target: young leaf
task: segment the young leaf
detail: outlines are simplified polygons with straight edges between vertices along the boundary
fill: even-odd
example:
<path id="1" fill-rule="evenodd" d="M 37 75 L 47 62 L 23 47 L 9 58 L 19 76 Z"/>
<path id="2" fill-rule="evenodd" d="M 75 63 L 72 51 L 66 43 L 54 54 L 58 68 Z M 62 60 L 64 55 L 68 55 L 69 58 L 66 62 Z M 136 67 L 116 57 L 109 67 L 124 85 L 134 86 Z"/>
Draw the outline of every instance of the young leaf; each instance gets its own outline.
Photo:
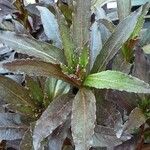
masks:
<path id="1" fill-rule="evenodd" d="M 0 97 L 8 103 L 10 108 L 14 109 L 14 111 L 18 111 L 22 113 L 25 113 L 25 115 L 31 115 L 31 116 L 33 115 L 36 108 L 34 103 L 32 99 L 31 99 L 27 90 L 20 85 L 14 81 L 6 77 L 2 76 L 0 76 Z"/>
<path id="2" fill-rule="evenodd" d="M 89 47 L 86 45 L 85 45 L 82 50 L 79 60 L 79 64 L 81 68 L 85 69 L 88 63 L 89 57 Z"/>
<path id="3" fill-rule="evenodd" d="M 147 13 L 148 12 L 150 7 L 150 3 L 148 1 L 146 4 L 142 6 L 142 10 L 141 14 L 138 19 L 136 26 L 130 38 L 133 39 L 138 36 L 139 36 L 139 34 L 144 24 L 145 20 L 145 18 L 144 18 Z"/>
<path id="4" fill-rule="evenodd" d="M 26 86 L 28 89 L 31 96 L 37 105 L 38 101 L 40 103 L 44 102 L 43 101 L 44 96 L 42 95 L 44 95 L 42 90 L 39 84 L 36 79 L 32 78 L 28 76 L 27 75 L 25 79 L 26 81 Z"/>
<path id="5" fill-rule="evenodd" d="M 5 63 L 3 64 L 3 68 L 7 69 L 13 72 L 20 73 L 24 73 L 31 76 L 45 76 L 47 77 L 52 76 L 59 79 L 63 80 L 70 83 L 74 85 L 76 85 L 76 81 L 78 82 L 77 85 L 80 82 L 74 79 L 69 78 L 67 75 L 63 74 L 62 69 L 61 71 L 60 65 L 36 60 L 26 59 L 28 60 L 16 60 L 12 62 Z"/>
<path id="6" fill-rule="evenodd" d="M 69 93 L 68 92 L 70 88 L 70 85 L 65 82 L 61 81 L 63 80 L 59 80 L 57 79 L 52 77 L 48 77 L 45 82 L 44 94 L 45 100 L 44 98 L 45 102 L 45 105 L 49 104 L 53 99 L 63 94 Z"/>
<path id="7" fill-rule="evenodd" d="M 0 139 L 3 140 L 12 140 L 21 139 L 24 133 L 27 128 L 26 126 L 21 123 L 21 118 L 19 117 L 22 117 L 18 114 L 12 113 L 0 113 Z"/>
<path id="8" fill-rule="evenodd" d="M 92 74 L 87 77 L 84 82 L 84 85 L 87 86 L 94 87 L 100 89 L 112 89 L 122 91 L 132 92 L 137 93 L 150 93 L 150 88 L 149 84 L 148 84 L 141 80 L 137 78 L 123 73 L 118 71 L 114 71 L 106 70 L 108 71 L 103 71 L 99 73 Z"/>
<path id="9" fill-rule="evenodd" d="M 131 0 L 117 0 L 118 14 L 120 21 L 127 17 L 130 13 L 131 9 Z"/>
<path id="10" fill-rule="evenodd" d="M 41 20 L 44 28 L 45 34 L 47 35 L 48 39 L 49 39 L 53 41 L 55 46 L 57 46 L 59 48 L 63 47 L 62 46 L 62 42 L 61 42 L 59 30 L 57 21 L 53 13 L 50 12 L 48 8 L 40 6 L 36 6 L 39 11 L 41 16 Z"/>
<path id="11" fill-rule="evenodd" d="M 97 57 L 93 67 L 92 69 L 92 73 L 93 73 L 104 70 L 108 62 L 113 58 L 120 48 L 128 39 L 131 35 L 134 30 L 139 17 L 142 11 L 142 7 L 138 12 L 134 12 L 129 16 L 122 21 L 116 28 L 104 45 L 102 48 L 102 49 Z"/>
<path id="12" fill-rule="evenodd" d="M 72 101 L 74 96 L 72 94 L 68 93 L 68 94 L 63 95 L 53 100 L 45 111 L 44 111 L 39 120 L 37 120 L 33 133 L 33 141 L 34 149 L 36 150 L 40 150 L 41 144 L 42 141 L 51 134 L 52 134 L 53 131 L 65 121 L 66 121 L 68 115 L 70 114 L 72 105 Z"/>
<path id="13" fill-rule="evenodd" d="M 82 52 L 81 51 L 86 43 L 89 41 L 89 37 L 90 21 L 91 14 L 90 10 L 91 4 L 91 0 L 75 0 L 77 1 L 73 1 L 74 8 L 73 17 L 73 37 L 76 48 L 76 51 L 78 55 Z"/>
<path id="14" fill-rule="evenodd" d="M 66 59 L 67 62 L 69 67 L 73 67 L 75 59 L 74 56 L 75 44 L 74 46 L 73 40 L 70 33 L 70 29 L 66 21 L 65 20 L 64 16 L 61 14 L 58 8 L 56 8 L 57 12 L 57 16 L 59 27 L 60 32 L 63 45 L 64 52 Z"/>
<path id="15" fill-rule="evenodd" d="M 71 125 L 73 138 L 75 145 L 75 149 L 78 150 L 89 150 L 89 149 L 91 146 L 92 135 L 94 134 L 94 130 L 96 117 L 96 106 L 95 97 L 92 91 L 88 90 L 84 88 L 83 88 L 79 90 L 79 91 L 75 97 L 74 102 L 73 100 L 72 116 Z"/>
<path id="16" fill-rule="evenodd" d="M 53 63 L 57 63 L 64 62 L 64 56 L 63 51 L 47 43 L 39 41 L 27 35 L 16 34 L 13 32 L 8 31 L 4 31 L 0 30 L 0 41 L 5 44 L 9 47 L 17 51 L 18 52 L 39 58 L 45 61 Z"/>

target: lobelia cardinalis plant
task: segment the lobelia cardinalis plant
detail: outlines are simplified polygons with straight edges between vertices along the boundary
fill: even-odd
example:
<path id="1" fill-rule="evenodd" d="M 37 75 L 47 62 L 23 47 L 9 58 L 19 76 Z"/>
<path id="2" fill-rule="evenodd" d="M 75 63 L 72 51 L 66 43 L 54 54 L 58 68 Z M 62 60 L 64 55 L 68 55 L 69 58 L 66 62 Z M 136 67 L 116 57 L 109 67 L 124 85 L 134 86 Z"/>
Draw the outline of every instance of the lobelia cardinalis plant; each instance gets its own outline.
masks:
<path id="1" fill-rule="evenodd" d="M 109 147 L 109 139 L 112 142 L 110 147 L 118 145 L 130 138 L 134 128 L 138 128 L 146 122 L 150 116 L 147 108 L 149 104 L 146 102 L 140 103 L 139 106 L 134 108 L 129 116 L 127 121 L 117 123 L 119 119 L 121 120 L 121 114 L 110 105 L 110 111 L 114 111 L 115 117 L 117 117 L 113 126 L 105 126 L 106 124 L 102 123 L 103 119 L 99 121 L 100 116 L 103 112 L 100 105 L 107 104 L 105 100 L 110 90 L 122 91 L 119 94 L 125 91 L 129 93 L 146 94 L 150 94 L 150 85 L 147 83 L 131 75 L 119 64 L 115 70 L 114 62 L 110 68 L 110 62 L 114 59 L 118 61 L 118 54 L 125 63 L 123 67 L 130 67 L 134 58 L 134 48 L 136 45 L 138 37 L 144 22 L 144 18 L 150 6 L 150 4 L 147 3 L 134 12 L 130 14 L 131 4 L 130 0 L 125 1 L 117 0 L 120 23 L 116 26 L 109 20 L 105 17 L 99 17 L 98 10 L 98 6 L 104 1 L 78 0 L 74 1 L 69 1 L 64 6 L 61 1 L 52 4 L 53 12 L 52 10 L 37 4 L 36 9 L 40 14 L 41 19 L 45 33 L 51 43 L 41 41 L 34 38 L 28 34 L 20 34 L 1 28 L 0 33 L 0 41 L 17 52 L 34 57 L 26 59 L 18 59 L 8 62 L 4 62 L 2 67 L 16 74 L 24 74 L 29 75 L 25 78 L 30 92 L 10 79 L 0 76 L 0 85 L 2 92 L 0 95 L 3 99 L 12 104 L 12 108 L 30 118 L 32 118 L 30 122 L 36 121 L 32 129 L 33 149 L 40 150 L 47 146 L 43 141 L 47 139 L 49 150 L 56 150 L 63 149 L 69 140 L 70 149 L 83 150 L 89 150 L 92 146 L 93 148 L 102 147 Z M 45 84 L 47 93 L 51 96 L 48 101 L 44 97 L 38 84 L 28 76 L 48 77 Z M 110 33 L 104 37 L 101 36 L 101 29 Z M 24 139 L 31 134 L 27 131 L 25 135 Z M 127 8 L 121 7 L 124 5 L 128 6 Z M 95 18 L 91 22 L 91 16 Z M 51 82 L 51 76 L 55 78 Z M 61 86 L 57 82 L 62 82 Z"/>

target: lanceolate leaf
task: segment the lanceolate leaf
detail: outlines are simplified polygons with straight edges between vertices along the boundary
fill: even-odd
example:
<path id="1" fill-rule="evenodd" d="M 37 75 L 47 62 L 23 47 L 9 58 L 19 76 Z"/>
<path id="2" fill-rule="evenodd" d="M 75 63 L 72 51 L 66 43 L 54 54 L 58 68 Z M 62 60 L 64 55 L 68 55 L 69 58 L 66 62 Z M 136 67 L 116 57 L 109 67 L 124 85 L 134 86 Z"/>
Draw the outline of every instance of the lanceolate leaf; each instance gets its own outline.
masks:
<path id="1" fill-rule="evenodd" d="M 127 17 L 130 13 L 131 9 L 131 0 L 117 0 L 118 14 L 120 20 L 122 20 Z"/>
<path id="2" fill-rule="evenodd" d="M 65 123 L 58 127 L 58 129 L 56 129 L 54 133 L 51 133 L 53 134 L 49 136 L 48 139 L 49 143 L 48 141 L 48 146 L 49 150 L 61 150 L 63 146 L 64 141 L 67 137 L 70 126 L 70 117 Z"/>
<path id="3" fill-rule="evenodd" d="M 39 58 L 45 61 L 53 63 L 57 63 L 64 62 L 64 58 L 63 51 L 49 44 L 44 42 L 38 41 L 35 39 L 26 35 L 15 34 L 14 32 L 6 31 L 2 31 L 1 29 L 0 34 L 0 41 L 5 44 L 9 47 L 17 51 L 18 52 Z"/>
<path id="4" fill-rule="evenodd" d="M 78 150 L 89 150 L 89 149 L 91 146 L 92 135 L 94 134 L 95 121 L 96 117 L 96 110 L 95 97 L 92 91 L 91 91 L 87 89 L 83 88 L 79 90 L 79 91 L 75 97 L 74 102 L 73 100 L 72 117 L 71 125 L 72 127 L 72 133 L 75 146 L 75 149 Z"/>
<path id="5" fill-rule="evenodd" d="M 91 63 L 90 67 L 91 69 L 93 65 L 96 58 L 100 51 L 102 47 L 102 43 L 101 32 L 97 21 L 93 23 L 91 27 L 90 40 L 91 38 L 90 45 L 90 53 L 91 61 L 90 59 Z"/>
<path id="6" fill-rule="evenodd" d="M 97 57 L 92 70 L 93 73 L 104 70 L 108 62 L 113 58 L 120 48 L 128 39 L 131 35 L 134 30 L 135 27 L 142 10 L 142 7 L 138 12 L 134 12 L 120 23 L 109 38 L 104 45 L 102 49 Z"/>
<path id="7" fill-rule="evenodd" d="M 74 54 L 73 55 L 75 48 L 75 44 L 74 46 L 73 40 L 70 33 L 70 29 L 66 21 L 65 20 L 64 16 L 60 13 L 58 9 L 57 10 L 57 15 L 59 27 L 60 32 L 63 45 L 64 53 L 66 57 L 66 61 L 67 61 L 69 67 L 73 67 L 74 61 L 75 61 Z"/>
<path id="8" fill-rule="evenodd" d="M 15 72 L 18 73 L 24 73 L 28 75 L 35 76 L 52 76 L 56 78 L 61 79 L 74 85 L 76 85 L 76 81 L 78 82 L 77 80 L 69 78 L 67 75 L 63 74 L 61 70 L 60 65 L 36 60 L 26 59 L 28 60 L 16 60 L 12 62 L 10 62 L 3 64 L 3 67 L 15 73 Z"/>
<path id="9" fill-rule="evenodd" d="M 116 134 L 119 139 L 120 137 L 123 133 L 134 133 L 134 130 L 139 128 L 140 126 L 146 122 L 146 116 L 145 118 L 144 114 L 140 108 L 136 107 L 136 108 L 132 110 L 127 121 L 125 122 L 122 128 L 123 129 L 118 130 Z"/>
<path id="10" fill-rule="evenodd" d="M 117 138 L 116 133 L 115 134 L 114 128 L 107 127 L 105 126 L 97 125 L 95 128 L 95 132 L 93 136 L 93 147 L 112 147 L 122 144 L 122 142 L 127 140 L 131 138 L 131 136 L 127 135 L 124 134 L 121 138 Z"/>
<path id="11" fill-rule="evenodd" d="M 89 40 L 89 36 L 90 20 L 91 14 L 90 10 L 91 4 L 91 0 L 75 0 L 77 1 L 73 1 L 74 8 L 73 19 L 73 37 L 76 47 L 76 51 L 78 55 L 79 55 L 83 47 Z"/>
<path id="12" fill-rule="evenodd" d="M 57 47 L 61 48 L 61 42 L 59 30 L 57 21 L 53 13 L 50 12 L 48 8 L 40 6 L 36 6 L 39 11 L 40 11 L 41 19 L 44 29 L 45 33 L 50 40 L 52 40 Z"/>
<path id="13" fill-rule="evenodd" d="M 3 76 L 0 76 L 0 98 L 4 100 L 9 104 L 8 106 L 13 109 L 15 110 L 13 111 L 18 111 L 26 114 L 27 115 L 33 115 L 36 108 L 34 102 L 33 104 L 33 100 L 30 97 L 28 91 L 20 85 L 11 79 L 8 78 Z"/>
<path id="14" fill-rule="evenodd" d="M 145 118 L 144 114 L 140 108 L 136 107 L 136 108 L 132 110 L 129 116 L 129 117 L 128 121 L 124 124 L 124 130 L 130 133 L 133 133 L 133 130 L 138 128 L 143 124 L 146 122 L 146 116 Z"/>
<path id="15" fill-rule="evenodd" d="M 43 101 L 43 96 L 44 98 L 43 94 L 44 95 L 41 87 L 40 86 L 39 82 L 34 78 L 32 78 L 28 76 L 27 75 L 25 79 L 26 81 L 26 86 L 28 89 L 32 98 L 33 98 L 36 104 L 39 102 L 40 103 L 44 102 Z"/>
<path id="16" fill-rule="evenodd" d="M 150 93 L 150 88 L 149 84 L 148 84 L 141 80 L 132 76 L 128 75 L 118 71 L 113 71 L 107 70 L 109 71 L 103 71 L 99 73 L 92 74 L 87 77 L 84 82 L 84 85 L 97 88 L 100 89 L 112 89 L 122 91 L 132 92 L 137 93 Z"/>
<path id="17" fill-rule="evenodd" d="M 68 115 L 70 114 L 72 106 L 72 101 L 74 96 L 72 94 L 68 93 L 68 94 L 63 95 L 53 100 L 52 102 L 44 112 L 41 116 L 39 120 L 36 123 L 35 128 L 33 134 L 33 141 L 34 149 L 36 150 L 40 150 L 41 144 L 42 141 L 51 134 L 52 134 L 52 132 L 66 120 Z"/>
<path id="18" fill-rule="evenodd" d="M 136 26 L 131 36 L 132 40 L 133 39 L 138 36 L 143 26 L 145 19 L 146 18 L 144 18 L 148 11 L 150 7 L 150 3 L 147 2 L 145 5 L 143 5 L 141 14 L 138 19 Z"/>
<path id="19" fill-rule="evenodd" d="M 89 47 L 86 45 L 85 45 L 82 50 L 79 60 L 79 64 L 81 68 L 85 69 L 88 63 L 89 57 Z"/>
<path id="20" fill-rule="evenodd" d="M 65 82 L 61 80 L 55 79 L 57 78 L 49 77 L 48 77 L 45 82 L 44 95 L 45 105 L 49 104 L 53 99 L 63 94 L 69 93 L 68 92 L 70 88 L 70 85 Z"/>

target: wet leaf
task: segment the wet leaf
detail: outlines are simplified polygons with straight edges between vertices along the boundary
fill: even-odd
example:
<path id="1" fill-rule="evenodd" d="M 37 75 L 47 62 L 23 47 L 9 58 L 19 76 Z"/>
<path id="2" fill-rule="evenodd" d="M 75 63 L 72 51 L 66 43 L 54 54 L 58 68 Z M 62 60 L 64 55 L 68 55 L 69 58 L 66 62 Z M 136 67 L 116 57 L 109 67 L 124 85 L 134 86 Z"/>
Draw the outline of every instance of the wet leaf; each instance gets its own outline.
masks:
<path id="1" fill-rule="evenodd" d="M 91 146 L 92 135 L 94 134 L 94 130 L 96 117 L 96 111 L 95 98 L 94 94 L 90 90 L 82 88 L 83 89 L 80 89 L 76 96 L 73 102 L 71 126 L 73 139 L 74 140 L 75 148 L 77 150 L 89 150 L 89 149 Z"/>
<path id="2" fill-rule="evenodd" d="M 59 29 L 58 27 L 58 23 L 53 13 L 50 12 L 48 8 L 40 6 L 36 6 L 39 11 L 41 16 L 41 20 L 44 28 L 45 33 L 48 38 L 48 39 L 53 41 L 55 46 L 58 46 L 56 47 L 60 48 L 62 47 L 62 43 L 60 37 Z"/>
<path id="3" fill-rule="evenodd" d="M 132 92 L 137 93 L 150 93 L 150 88 L 149 84 L 148 84 L 141 80 L 137 78 L 130 75 L 128 75 L 118 71 L 114 71 L 108 70 L 107 71 L 103 71 L 99 73 L 92 74 L 87 77 L 84 82 L 84 85 L 87 86 L 94 87 L 100 89 L 112 89 L 122 91 Z"/>
<path id="4" fill-rule="evenodd" d="M 74 96 L 73 95 L 68 93 L 68 94 L 63 95 L 53 100 L 48 107 L 43 113 L 39 119 L 40 120 L 37 120 L 33 133 L 33 141 L 34 149 L 36 150 L 40 150 L 41 144 L 42 141 L 47 137 L 59 126 L 65 121 L 66 121 L 68 115 L 70 114 L 72 105 L 72 101 Z"/>
<path id="5" fill-rule="evenodd" d="M 32 99 L 31 99 L 27 90 L 20 85 L 14 81 L 6 77 L 2 76 L 0 76 L 0 97 L 10 105 L 7 106 L 11 108 L 15 111 L 18 111 L 22 113 L 25 113 L 25 115 L 33 115 L 36 108 L 34 103 Z"/>
<path id="6" fill-rule="evenodd" d="M 0 41 L 16 51 L 24 54 L 28 54 L 28 55 L 36 57 L 48 62 L 55 63 L 55 64 L 57 63 L 64 62 L 63 51 L 47 43 L 42 42 L 35 39 L 27 35 L 15 34 L 14 32 L 6 31 L 2 31 L 1 29 L 0 34 Z"/>

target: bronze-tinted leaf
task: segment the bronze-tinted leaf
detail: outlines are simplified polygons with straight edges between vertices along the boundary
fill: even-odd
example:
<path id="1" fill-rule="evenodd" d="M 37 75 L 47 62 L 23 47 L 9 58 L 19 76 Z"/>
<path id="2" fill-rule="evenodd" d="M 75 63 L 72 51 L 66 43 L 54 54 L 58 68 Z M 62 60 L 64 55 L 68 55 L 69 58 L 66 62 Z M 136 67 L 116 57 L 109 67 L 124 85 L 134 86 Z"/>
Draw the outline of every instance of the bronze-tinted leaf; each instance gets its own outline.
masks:
<path id="1" fill-rule="evenodd" d="M 34 103 L 32 99 L 31 99 L 27 90 L 20 85 L 14 81 L 6 77 L 2 76 L 0 76 L 0 95 L 1 99 L 5 100 L 9 105 L 7 105 L 15 111 L 18 111 L 26 114 L 27 115 L 33 115 L 36 108 Z"/>
<path id="2" fill-rule="evenodd" d="M 64 55 L 62 50 L 55 47 L 50 44 L 43 42 L 37 40 L 30 36 L 23 34 L 24 35 L 14 33 L 14 32 L 0 30 L 0 41 L 5 44 L 9 47 L 17 51 L 18 52 L 39 58 L 42 60 L 53 63 L 57 63 L 64 62 Z"/>
<path id="3" fill-rule="evenodd" d="M 90 10 L 91 4 L 91 0 L 75 0 L 77 1 L 73 1 L 74 10 L 73 13 L 73 38 L 75 43 L 76 49 L 77 54 L 79 55 L 83 47 L 89 40 L 89 36 L 90 22 L 90 18 L 91 14 Z"/>
<path id="4" fill-rule="evenodd" d="M 111 35 L 105 43 L 102 49 L 97 57 L 92 70 L 93 74 L 95 72 L 101 71 L 106 69 L 105 68 L 108 62 L 114 57 L 121 47 L 130 37 L 134 30 L 138 21 L 138 19 L 142 12 L 142 7 L 140 8 L 138 12 L 134 12 L 126 18 L 119 24 Z"/>
<path id="5" fill-rule="evenodd" d="M 27 128 L 27 126 L 26 126 L 21 122 L 21 118 L 19 117 L 22 117 L 18 114 L 12 113 L 0 113 L 0 139 L 3 140 L 12 140 L 21 139 L 23 135 Z"/>
<path id="6" fill-rule="evenodd" d="M 31 76 L 45 76 L 47 77 L 52 76 L 59 79 L 63 80 L 70 83 L 74 85 L 78 85 L 79 83 L 79 81 L 74 79 L 72 79 L 68 76 L 62 72 L 60 65 L 36 60 L 26 59 L 28 60 L 16 60 L 12 62 L 4 63 L 3 66 L 4 68 L 9 70 L 13 72 L 20 73 L 24 73 Z"/>
<path id="7" fill-rule="evenodd" d="M 65 121 L 66 121 L 67 117 L 71 112 L 72 105 L 72 101 L 74 96 L 72 94 L 68 93 L 68 94 L 63 95 L 53 100 L 48 107 L 43 113 L 39 119 L 40 120 L 37 120 L 33 133 L 33 143 L 35 150 L 40 150 L 41 144 L 42 141 L 47 137 L 59 126 Z"/>
<path id="8" fill-rule="evenodd" d="M 96 117 L 96 105 L 95 98 L 94 94 L 90 90 L 83 88 L 79 90 L 79 91 L 75 97 L 74 101 L 73 102 L 71 126 L 73 139 L 74 140 L 75 148 L 77 150 L 89 150 L 89 149 L 92 145 L 91 146 L 92 135 L 94 134 L 94 130 Z"/>

